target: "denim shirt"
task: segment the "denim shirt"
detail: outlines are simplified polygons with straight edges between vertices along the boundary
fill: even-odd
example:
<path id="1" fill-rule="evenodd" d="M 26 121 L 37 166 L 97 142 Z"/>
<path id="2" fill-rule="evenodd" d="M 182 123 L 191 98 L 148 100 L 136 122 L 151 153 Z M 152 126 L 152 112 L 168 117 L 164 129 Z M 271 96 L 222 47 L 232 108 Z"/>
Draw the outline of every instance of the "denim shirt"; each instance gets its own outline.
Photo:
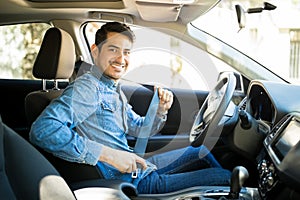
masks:
<path id="1" fill-rule="evenodd" d="M 103 145 L 116 149 L 131 152 L 133 151 L 128 145 L 126 137 L 127 134 L 137 137 L 139 133 L 139 129 L 143 124 L 144 118 L 135 113 L 132 108 L 128 103 L 124 94 L 120 89 L 119 84 L 103 75 L 101 71 L 96 66 L 92 66 L 90 71 L 80 76 L 65 89 L 62 95 L 51 102 L 32 125 L 29 137 L 30 141 L 38 146 L 60 158 L 73 162 L 84 163 L 92 165 L 97 165 L 106 179 L 119 179 L 131 182 L 137 185 L 139 180 L 155 170 L 155 166 L 147 161 L 148 168 L 141 173 L 136 179 L 132 179 L 130 174 L 122 173 L 112 166 L 106 163 L 99 161 Z M 158 132 L 167 119 L 157 114 L 155 118 L 151 133 L 152 135 Z"/>

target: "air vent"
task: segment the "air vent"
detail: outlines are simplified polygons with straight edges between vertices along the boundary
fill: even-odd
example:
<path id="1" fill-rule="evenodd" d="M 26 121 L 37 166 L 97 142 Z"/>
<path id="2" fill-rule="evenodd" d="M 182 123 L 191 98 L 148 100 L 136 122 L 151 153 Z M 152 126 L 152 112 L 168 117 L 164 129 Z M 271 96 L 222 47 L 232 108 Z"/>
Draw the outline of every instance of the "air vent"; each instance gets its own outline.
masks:
<path id="1" fill-rule="evenodd" d="M 270 140 L 275 136 L 277 132 L 283 125 L 289 121 L 289 118 L 293 117 L 292 116 L 288 114 L 288 115 L 285 116 L 273 127 L 269 136 Z"/>

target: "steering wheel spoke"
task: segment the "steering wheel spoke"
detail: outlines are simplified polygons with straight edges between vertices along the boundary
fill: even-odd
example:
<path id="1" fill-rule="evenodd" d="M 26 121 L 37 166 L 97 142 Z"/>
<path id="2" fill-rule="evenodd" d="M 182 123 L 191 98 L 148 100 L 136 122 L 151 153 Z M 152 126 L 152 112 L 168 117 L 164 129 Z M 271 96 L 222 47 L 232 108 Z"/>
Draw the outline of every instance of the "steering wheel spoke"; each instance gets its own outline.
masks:
<path id="1" fill-rule="evenodd" d="M 204 122 L 203 121 L 199 123 L 201 124 L 196 125 L 193 129 L 194 131 L 198 133 L 202 131 L 200 130 L 202 130 L 204 126 Z"/>

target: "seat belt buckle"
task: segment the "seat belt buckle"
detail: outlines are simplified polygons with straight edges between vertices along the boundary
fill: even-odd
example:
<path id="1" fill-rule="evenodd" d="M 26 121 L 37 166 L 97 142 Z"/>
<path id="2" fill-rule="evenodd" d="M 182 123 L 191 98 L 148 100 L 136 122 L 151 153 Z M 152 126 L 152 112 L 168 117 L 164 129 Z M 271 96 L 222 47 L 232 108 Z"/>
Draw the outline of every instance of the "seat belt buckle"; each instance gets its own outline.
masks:
<path id="1" fill-rule="evenodd" d="M 136 170 L 132 172 L 131 177 L 135 179 L 136 178 L 137 178 L 141 171 L 140 167 L 139 169 L 138 167 Z"/>
<path id="2" fill-rule="evenodd" d="M 132 172 L 131 177 L 135 179 L 136 178 L 138 177 L 142 170 L 141 171 L 142 167 L 141 164 L 137 163 L 137 167 L 136 170 Z"/>

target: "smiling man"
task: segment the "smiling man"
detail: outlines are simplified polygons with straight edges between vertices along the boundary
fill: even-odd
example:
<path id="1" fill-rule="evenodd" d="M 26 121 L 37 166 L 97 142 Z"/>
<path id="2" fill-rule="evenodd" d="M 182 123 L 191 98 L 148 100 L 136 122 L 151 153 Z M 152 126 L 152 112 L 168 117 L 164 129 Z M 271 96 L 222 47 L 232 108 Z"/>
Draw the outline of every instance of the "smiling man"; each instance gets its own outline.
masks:
<path id="1" fill-rule="evenodd" d="M 134 34 L 127 25 L 116 22 L 111 22 L 102 26 L 97 32 L 95 38 L 95 43 L 91 48 L 94 64 L 89 71 L 80 76 L 65 89 L 62 95 L 53 101 L 43 112 L 33 124 L 30 133 L 30 140 L 35 144 L 63 159 L 73 162 L 95 165 L 100 169 L 105 179 L 119 179 L 133 183 L 140 193 L 161 193 L 170 192 L 194 186 L 205 185 L 229 185 L 230 172 L 222 168 L 208 150 L 203 146 L 197 148 L 189 147 L 156 155 L 147 160 L 135 154 L 128 145 L 126 135 L 138 137 L 141 128 L 145 121 L 145 117 L 139 116 L 133 111 L 120 87 L 119 81 L 129 67 L 130 59 L 130 52 L 135 38 Z M 152 135 L 158 132 L 165 123 L 168 111 L 171 107 L 173 102 L 173 95 L 169 90 L 158 88 L 159 103 L 151 130 Z M 138 165 L 142 166 L 136 177 L 131 174 L 138 169 Z"/>
<path id="2" fill-rule="evenodd" d="M 92 44 L 92 53 L 94 60 L 95 65 L 99 67 L 104 73 L 106 75 L 113 80 L 118 81 L 127 70 L 129 63 L 130 53 L 131 47 L 132 49 L 133 37 L 132 39 L 125 35 L 119 33 L 113 32 L 109 32 L 107 35 L 107 41 L 103 44 Z"/>

